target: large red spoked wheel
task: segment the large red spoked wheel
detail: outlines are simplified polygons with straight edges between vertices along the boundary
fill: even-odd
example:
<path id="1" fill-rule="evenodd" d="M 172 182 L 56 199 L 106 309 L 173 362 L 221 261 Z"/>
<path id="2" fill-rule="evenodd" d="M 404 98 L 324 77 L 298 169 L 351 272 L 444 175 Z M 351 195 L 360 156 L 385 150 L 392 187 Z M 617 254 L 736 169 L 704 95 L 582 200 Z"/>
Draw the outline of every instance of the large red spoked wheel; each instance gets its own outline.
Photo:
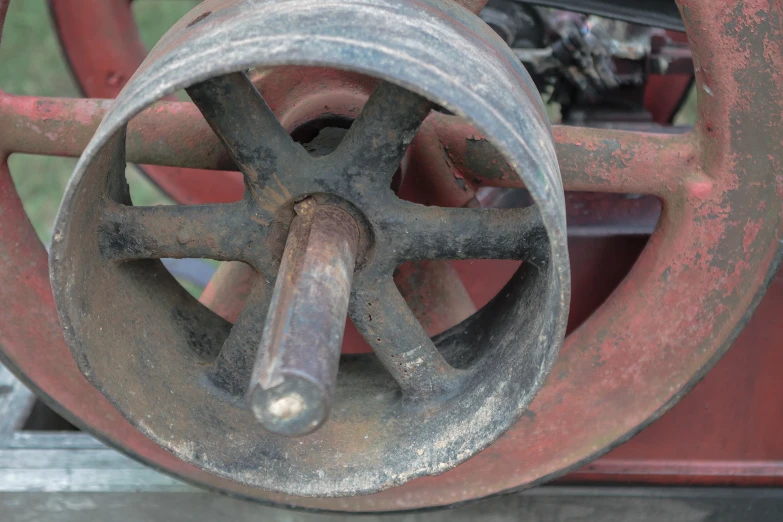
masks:
<path id="1" fill-rule="evenodd" d="M 181 462 L 140 435 L 81 377 L 62 341 L 48 286 L 45 253 L 24 215 L 5 166 L 3 174 L 2 207 L 6 217 L 0 230 L 3 273 L 10 275 L 2 295 L 18 306 L 2 313 L 3 356 L 16 371 L 101 436 L 146 461 L 199 484 L 251 498 L 320 509 L 359 511 L 384 511 L 446 505 L 535 484 L 574 467 L 623 440 L 678 399 L 724 351 L 763 292 L 778 263 L 781 209 L 779 179 L 781 140 L 781 6 L 749 2 L 718 5 L 703 1 L 682 2 L 681 7 L 699 73 L 699 122 L 690 136 L 674 138 L 609 131 L 557 128 L 554 133 L 565 189 L 657 194 L 665 203 L 662 221 L 633 270 L 605 305 L 567 339 L 548 382 L 530 407 L 532 411 L 483 453 L 439 477 L 422 479 L 374 495 L 340 499 L 308 499 L 277 495 L 219 480 Z M 18 151 L 52 154 L 79 154 L 106 105 L 89 101 L 35 100 L 3 95 L 0 125 L 5 131 L 0 146 L 5 155 Z M 150 159 L 167 163 L 141 134 L 129 149 L 129 160 Z M 183 118 L 197 115 L 179 106 L 159 106 L 144 118 Z M 515 180 L 475 174 L 477 178 L 508 184 Z M 224 167 L 201 155 L 202 167 Z M 203 132 L 200 143 L 215 143 Z M 23 254 L 28 261 L 20 265 L 18 255 Z"/>

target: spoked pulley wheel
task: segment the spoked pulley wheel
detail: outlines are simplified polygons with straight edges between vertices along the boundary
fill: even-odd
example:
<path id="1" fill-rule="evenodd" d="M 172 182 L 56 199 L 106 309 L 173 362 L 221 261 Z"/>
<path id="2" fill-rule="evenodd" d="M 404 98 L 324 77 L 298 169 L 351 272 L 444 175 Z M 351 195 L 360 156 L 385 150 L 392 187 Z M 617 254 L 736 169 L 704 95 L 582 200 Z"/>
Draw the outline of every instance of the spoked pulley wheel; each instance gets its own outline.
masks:
<path id="1" fill-rule="evenodd" d="M 427 46 L 409 41 L 421 9 L 398 3 L 320 7 L 260 2 L 220 9 L 207 2 L 165 36 L 120 95 L 84 154 L 62 204 L 51 250 L 52 280 L 66 338 L 83 373 L 142 432 L 180 458 L 220 476 L 248 485 L 297 495 L 340 496 L 376 491 L 424 475 L 441 473 L 485 448 L 518 419 L 542 383 L 564 335 L 569 286 L 563 193 L 543 105 L 518 63 L 482 58 L 489 50 L 435 17 L 417 39 L 432 40 Z M 131 206 L 124 182 L 126 123 L 138 112 L 177 87 L 185 87 L 246 178 L 246 198 L 235 204 L 139 208 Z M 497 140 L 541 204 L 521 209 L 430 208 L 401 201 L 390 187 L 407 147 L 434 102 L 475 122 L 492 143 Z M 384 78 L 334 152 L 314 156 L 291 140 L 245 74 L 228 70 L 309 62 L 318 65 L 354 69 Z M 433 343 L 411 313 L 392 281 L 393 270 L 407 260 L 516 258 L 526 262 L 499 299 Z M 206 257 L 249 264 L 258 272 L 247 303 L 233 328 L 189 296 L 152 259 Z M 376 354 L 355 358 L 338 362 L 349 297 L 352 319 Z M 397 29 L 386 31 L 386 40 L 367 46 L 376 25 L 356 15 L 357 10 L 376 22 L 393 16 Z M 290 34 L 290 45 L 274 56 L 256 50 Z M 462 47 L 472 57 L 456 70 L 450 60 Z M 477 95 L 474 90 L 481 83 L 510 87 Z M 293 36 L 300 26 L 320 26 L 304 39 Z M 469 78 L 482 62 L 481 77 Z"/>
<path id="2" fill-rule="evenodd" d="M 449 505 L 536 484 L 571 469 L 622 441 L 674 403 L 726 349 L 753 308 L 780 259 L 781 200 L 783 7 L 766 2 L 681 2 L 681 9 L 698 70 L 699 120 L 692 134 L 674 137 L 560 127 L 550 131 L 534 87 L 504 44 L 473 13 L 452 2 L 404 0 L 333 2 L 206 1 L 180 21 L 156 47 L 114 103 L 5 96 L 0 101 L 0 151 L 71 155 L 84 150 L 58 216 L 51 251 L 52 301 L 44 250 L 26 219 L 4 162 L 2 174 L 0 241 L 4 306 L 0 321 L 0 345 L 6 363 L 56 405 L 105 440 L 148 463 L 202 486 L 247 498 L 321 510 L 390 511 Z M 565 327 L 569 287 L 562 189 L 654 194 L 664 201 L 662 219 L 636 265 L 611 298 L 559 346 Z M 380 78 L 380 83 L 341 141 L 314 155 L 293 143 L 244 73 L 250 67 L 323 65 Z M 399 199 L 389 187 L 408 144 L 422 122 L 451 130 L 452 153 L 483 144 L 471 183 L 528 188 L 537 205 L 524 209 L 427 208 Z M 407 259 L 523 259 L 522 267 L 499 296 L 467 320 L 430 341 L 390 281 L 393 269 Z M 245 198 L 233 204 L 133 207 L 123 177 L 125 161 L 217 169 L 237 167 L 245 174 Z M 234 326 L 194 301 L 156 261 L 168 256 L 240 260 L 253 268 L 254 282 L 247 302 Z M 349 313 L 375 354 L 338 358 L 344 316 Z M 185 87 L 197 106 L 155 101 Z"/>

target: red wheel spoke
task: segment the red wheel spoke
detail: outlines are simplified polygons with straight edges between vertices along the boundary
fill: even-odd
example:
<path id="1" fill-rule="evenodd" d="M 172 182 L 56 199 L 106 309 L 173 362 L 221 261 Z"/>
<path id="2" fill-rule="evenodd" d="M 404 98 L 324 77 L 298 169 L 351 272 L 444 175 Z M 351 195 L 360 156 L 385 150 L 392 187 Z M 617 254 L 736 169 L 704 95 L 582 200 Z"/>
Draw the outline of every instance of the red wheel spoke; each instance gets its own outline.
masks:
<path id="1" fill-rule="evenodd" d="M 118 262 L 141 259 L 180 258 L 209 258 L 219 260 L 233 260 L 254 261 L 251 246 L 259 241 L 256 236 L 264 230 L 252 220 L 245 201 L 231 204 L 140 207 L 112 205 L 105 214 L 99 227 L 99 244 L 104 257 Z"/>
<path id="2" fill-rule="evenodd" d="M 476 308 L 459 274 L 450 261 L 424 260 L 418 262 L 402 264 L 394 273 L 394 281 L 411 310 L 430 336 L 436 335 L 456 325 L 475 312 Z"/>
<path id="3" fill-rule="evenodd" d="M 350 315 L 358 330 L 374 350 L 382 363 L 399 384 L 404 393 L 414 396 L 425 396 L 441 392 L 462 373 L 451 367 L 443 358 L 421 325 L 408 307 L 391 278 L 372 285 L 372 290 L 366 289 L 358 290 L 351 301 Z"/>
<path id="4" fill-rule="evenodd" d="M 783 83 L 780 56 L 780 5 L 775 2 L 728 2 L 718 2 L 681 0 L 682 9 L 689 14 L 684 19 L 693 54 L 698 108 L 694 129 L 700 146 L 700 161 L 705 173 L 716 181 L 717 186 L 723 183 L 731 186 L 749 170 L 761 171 L 780 176 L 781 162 L 772 152 L 780 148 L 783 123 L 781 119 L 780 87 Z M 741 156 L 736 152 L 751 143 L 753 148 Z M 741 41 L 727 45 L 726 39 Z M 721 52 L 710 51 L 721 48 Z"/>
<path id="5" fill-rule="evenodd" d="M 110 100 L 11 96 L 0 92 L 0 126 L 5 130 L 0 139 L 0 149 L 8 152 L 73 157 L 80 156 L 111 104 Z M 169 102 L 158 102 L 130 122 L 127 134 L 127 161 L 135 163 L 223 170 L 237 169 L 235 165 L 196 107 L 192 103 Z"/>
<path id="6" fill-rule="evenodd" d="M 240 262 L 225 262 L 220 265 L 199 298 L 200 302 L 231 323 L 236 322 L 247 300 L 253 285 L 256 272 L 249 266 Z"/>
<path id="7" fill-rule="evenodd" d="M 660 135 L 623 131 L 564 126 L 555 126 L 553 132 L 565 191 L 581 191 L 648 194 L 665 198 L 679 191 L 696 170 L 696 148 L 692 135 Z M 426 128 L 438 134 L 443 148 L 457 174 L 455 180 L 478 186 L 490 186 L 520 188 L 525 186 L 514 170 L 489 142 L 472 126 L 456 117 L 433 113 Z"/>
<path id="8" fill-rule="evenodd" d="M 647 194 L 656 195 L 665 199 L 668 195 L 679 192 L 688 178 L 696 171 L 696 160 L 695 147 L 691 135 L 660 135 L 623 131 L 563 126 L 556 126 L 554 130 L 557 154 L 565 190 Z"/>
<path id="9" fill-rule="evenodd" d="M 554 133 L 565 190 L 651 194 L 666 198 L 682 189 L 687 180 L 695 176 L 697 156 L 693 135 L 658 135 L 624 131 L 555 126 Z M 0 99 L 0 121 L 6 129 L 5 119 L 13 130 L 2 137 L 0 148 L 9 152 L 70 156 L 79 156 L 109 106 L 110 101 L 25 97 L 2 95 Z M 159 102 L 136 117 L 129 125 L 127 141 L 127 161 L 135 163 L 222 170 L 237 168 L 192 104 L 173 102 Z M 433 114 L 426 130 L 438 134 L 460 182 L 466 181 L 476 186 L 524 187 L 521 180 L 491 145 L 471 125 L 454 123 L 455 117 Z"/>

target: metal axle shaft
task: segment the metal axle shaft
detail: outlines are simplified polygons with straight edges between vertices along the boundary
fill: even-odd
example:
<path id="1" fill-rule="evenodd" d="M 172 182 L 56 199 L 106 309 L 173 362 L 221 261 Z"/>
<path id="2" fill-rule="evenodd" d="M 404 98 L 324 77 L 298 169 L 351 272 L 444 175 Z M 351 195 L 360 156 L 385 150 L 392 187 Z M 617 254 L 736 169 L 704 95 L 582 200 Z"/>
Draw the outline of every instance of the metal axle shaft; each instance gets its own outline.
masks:
<path id="1" fill-rule="evenodd" d="M 258 420 L 267 430 L 286 436 L 301 436 L 312 432 L 326 420 L 331 409 L 358 246 L 359 230 L 356 221 L 345 211 L 333 205 L 319 205 L 310 197 L 295 206 L 296 216 L 292 221 L 264 329 L 248 392 L 249 406 Z"/>

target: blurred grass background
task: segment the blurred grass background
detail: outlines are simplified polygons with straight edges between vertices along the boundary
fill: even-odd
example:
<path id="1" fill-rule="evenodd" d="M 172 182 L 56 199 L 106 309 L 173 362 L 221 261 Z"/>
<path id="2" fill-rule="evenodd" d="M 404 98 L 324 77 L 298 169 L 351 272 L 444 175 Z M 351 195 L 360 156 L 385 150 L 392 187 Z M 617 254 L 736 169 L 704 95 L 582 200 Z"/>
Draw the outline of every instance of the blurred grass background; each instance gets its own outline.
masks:
<path id="1" fill-rule="evenodd" d="M 0 90 L 19 95 L 79 97 L 80 93 L 70 74 L 53 26 L 46 0 L 12 0 L 3 33 L 3 40 L 0 46 Z M 28 215 L 42 241 L 49 243 L 52 225 L 64 190 L 77 159 L 16 154 L 8 160 L 11 173 Z M 170 26 L 197 4 L 199 0 L 135 0 L 132 5 L 138 23 L 143 41 L 150 49 Z M 135 203 L 147 205 L 166 202 L 166 197 L 134 168 L 129 168 L 127 173 Z"/>

